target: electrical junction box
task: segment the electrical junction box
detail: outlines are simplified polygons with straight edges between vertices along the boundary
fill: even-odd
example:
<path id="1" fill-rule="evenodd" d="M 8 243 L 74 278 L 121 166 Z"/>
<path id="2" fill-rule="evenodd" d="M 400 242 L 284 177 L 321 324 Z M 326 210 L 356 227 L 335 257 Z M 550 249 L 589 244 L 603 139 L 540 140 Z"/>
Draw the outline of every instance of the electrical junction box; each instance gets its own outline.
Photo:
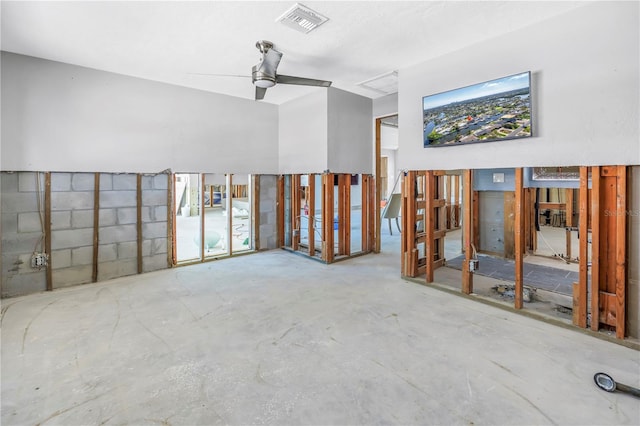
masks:
<path id="1" fill-rule="evenodd" d="M 45 253 L 35 253 L 32 255 L 31 262 L 31 267 L 41 269 L 39 268 L 46 267 L 48 264 L 48 255 Z"/>
<path id="2" fill-rule="evenodd" d="M 479 267 L 479 260 L 477 259 L 471 259 L 469 262 L 469 271 L 472 272 L 476 271 Z"/>

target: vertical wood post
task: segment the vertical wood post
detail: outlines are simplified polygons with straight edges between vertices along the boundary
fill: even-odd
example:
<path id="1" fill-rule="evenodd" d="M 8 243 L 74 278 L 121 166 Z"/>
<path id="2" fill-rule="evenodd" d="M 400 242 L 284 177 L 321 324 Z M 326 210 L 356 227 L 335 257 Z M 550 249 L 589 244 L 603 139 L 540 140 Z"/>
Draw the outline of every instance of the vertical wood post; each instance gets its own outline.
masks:
<path id="1" fill-rule="evenodd" d="M 375 201 L 374 205 L 375 217 L 375 244 L 374 249 L 375 253 L 379 253 L 381 249 L 381 205 L 380 207 L 382 190 L 381 177 L 381 125 L 382 119 L 377 117 L 375 126 L 376 126 L 375 132 L 376 136 L 375 141 Z"/>
<path id="2" fill-rule="evenodd" d="M 600 305 L 599 301 L 600 291 L 600 202 L 600 190 L 601 185 L 600 167 L 591 167 L 592 180 L 591 205 L 591 230 L 592 228 L 591 259 L 592 264 L 591 271 L 590 293 L 591 295 L 591 329 L 595 331 L 599 330 L 600 316 Z"/>
<path id="3" fill-rule="evenodd" d="M 93 248 L 92 271 L 92 282 L 97 282 L 98 278 L 98 265 L 99 243 L 99 226 L 100 194 L 100 173 L 96 172 L 94 175 L 94 196 L 93 219 Z"/>
<path id="4" fill-rule="evenodd" d="M 315 219 L 315 194 L 316 190 L 315 179 L 315 174 L 309 174 L 308 179 L 309 197 L 306 201 L 308 206 L 309 211 L 308 218 L 308 230 L 309 252 L 309 256 L 315 256 L 315 226 L 316 228 Z"/>
<path id="5" fill-rule="evenodd" d="M 474 208 L 473 195 L 473 172 L 470 170 L 464 170 L 462 176 L 462 229 L 464 244 L 464 263 L 462 266 L 462 291 L 465 295 L 473 293 L 473 274 L 469 269 L 469 264 L 473 258 L 473 249 L 474 239 L 473 224 L 478 219 L 473 217 Z"/>
<path id="6" fill-rule="evenodd" d="M 325 173 L 323 176 L 323 220 L 324 239 L 323 244 L 323 260 L 327 263 L 332 263 L 334 260 L 334 197 L 334 174 L 330 173 Z"/>
<path id="7" fill-rule="evenodd" d="M 253 237 L 252 247 L 255 251 L 260 249 L 260 175 L 251 174 L 251 222 L 250 226 Z M 210 199 L 213 204 L 213 195 Z"/>
<path id="8" fill-rule="evenodd" d="M 177 223 L 176 216 L 178 212 L 177 208 L 174 201 L 170 209 L 172 224 L 172 240 L 171 261 L 171 265 L 177 265 L 177 228 Z M 171 174 L 171 185 L 173 194 L 175 194 L 176 188 L 176 174 Z"/>
<path id="9" fill-rule="evenodd" d="M 136 210 L 137 218 L 136 222 L 137 228 L 137 273 L 140 274 L 143 272 L 143 254 L 142 247 L 143 243 L 142 226 L 142 174 L 138 173 L 136 176 L 137 185 L 136 186 L 136 195 L 137 199 L 136 204 Z"/>
<path id="10" fill-rule="evenodd" d="M 573 226 L 573 189 L 570 188 L 565 190 L 565 226 L 568 228 Z M 572 257 L 572 230 L 566 230 L 566 258 L 569 259 Z"/>
<path id="11" fill-rule="evenodd" d="M 205 173 L 200 174 L 199 195 L 200 228 L 199 230 L 200 236 L 200 261 L 204 261 L 205 257 L 205 243 L 206 239 L 205 232 L 205 206 L 204 202 L 205 182 Z M 213 203 L 213 198 L 210 194 L 210 203 Z"/>
<path id="12" fill-rule="evenodd" d="M 588 260 L 588 171 L 588 167 L 581 165 L 580 171 L 579 206 L 579 230 L 580 234 L 579 257 L 579 277 L 577 294 L 573 294 L 576 299 L 573 304 L 577 307 L 577 326 L 585 328 L 587 324 L 587 306 Z"/>
<path id="13" fill-rule="evenodd" d="M 284 205 L 285 205 L 284 186 L 284 176 L 279 174 L 277 181 L 277 199 L 276 203 L 277 215 L 277 247 L 283 247 L 285 239 L 284 238 L 285 228 L 284 224 L 285 220 Z"/>
<path id="14" fill-rule="evenodd" d="M 616 337 L 622 340 L 625 336 L 626 328 L 626 213 L 626 179 L 627 175 L 626 166 L 617 166 L 616 193 L 616 241 L 615 256 L 616 260 L 615 267 L 616 293 Z"/>
<path id="15" fill-rule="evenodd" d="M 342 189 L 343 193 L 343 213 L 344 217 L 342 221 L 343 228 L 342 232 L 343 246 L 343 253 L 348 256 L 351 254 L 351 174 L 343 174 L 343 181 Z"/>
<path id="16" fill-rule="evenodd" d="M 44 220 L 45 246 L 45 251 L 48 257 L 48 262 L 46 270 L 46 291 L 53 291 L 53 278 L 52 271 L 53 265 L 51 252 L 52 248 L 51 241 L 51 172 L 45 172 L 45 210 L 44 214 L 45 216 Z"/>
<path id="17" fill-rule="evenodd" d="M 525 230 L 524 223 L 524 210 L 523 168 L 515 168 L 515 205 L 514 210 L 515 217 L 514 224 L 515 242 L 514 240 L 515 270 L 515 309 L 521 309 L 523 306 L 523 268 L 524 246 L 524 235 Z"/>
<path id="18" fill-rule="evenodd" d="M 290 197 L 291 203 L 290 228 L 292 231 L 292 249 L 297 251 L 299 248 L 301 225 L 301 221 L 300 217 L 301 211 L 301 196 L 300 185 L 301 179 L 299 174 L 295 174 L 291 176 L 291 180 L 290 191 L 291 189 Z"/>
<path id="19" fill-rule="evenodd" d="M 473 291 L 473 274 L 469 269 L 469 264 L 473 257 L 473 244 L 474 240 L 473 235 L 473 222 L 477 221 L 477 217 L 473 217 L 474 210 L 472 193 L 473 189 L 472 171 L 466 168 L 463 172 L 463 218 L 462 222 L 465 258 L 462 268 L 462 292 L 465 294 L 471 294 Z"/>
<path id="20" fill-rule="evenodd" d="M 226 191 L 227 193 L 227 238 L 228 242 L 227 246 L 227 254 L 231 255 L 233 251 L 233 215 L 232 211 L 233 207 L 233 197 L 234 193 L 233 188 L 233 175 L 229 173 L 226 175 L 227 185 Z"/>
<path id="21" fill-rule="evenodd" d="M 431 170 L 427 170 L 424 176 L 424 182 L 425 186 L 424 193 L 425 204 L 424 217 L 425 245 L 426 268 L 425 271 L 426 283 L 432 283 L 434 280 L 434 260 L 436 251 L 434 234 L 436 225 L 435 222 L 435 207 L 434 203 L 436 195 L 435 192 L 435 181 L 434 172 Z"/>
<path id="22" fill-rule="evenodd" d="M 167 267 L 169 268 L 173 266 L 174 250 L 175 245 L 174 238 L 175 233 L 174 229 L 175 219 L 174 203 L 173 198 L 174 189 L 173 182 L 173 173 L 167 173 L 167 243 Z"/>

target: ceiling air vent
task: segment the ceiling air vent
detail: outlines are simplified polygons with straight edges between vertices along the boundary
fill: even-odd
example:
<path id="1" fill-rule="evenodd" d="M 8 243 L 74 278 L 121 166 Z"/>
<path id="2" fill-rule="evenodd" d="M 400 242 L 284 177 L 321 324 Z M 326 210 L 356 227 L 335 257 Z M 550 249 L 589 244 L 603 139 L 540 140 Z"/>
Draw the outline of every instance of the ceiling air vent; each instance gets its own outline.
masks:
<path id="1" fill-rule="evenodd" d="M 392 71 L 373 78 L 356 84 L 356 85 L 376 92 L 385 95 L 399 92 L 398 91 L 398 86 L 397 71 Z"/>
<path id="2" fill-rule="evenodd" d="M 275 21 L 280 22 L 284 25 L 306 34 L 318 27 L 328 20 L 328 18 L 316 12 L 301 4 L 297 3 L 288 10 Z"/>

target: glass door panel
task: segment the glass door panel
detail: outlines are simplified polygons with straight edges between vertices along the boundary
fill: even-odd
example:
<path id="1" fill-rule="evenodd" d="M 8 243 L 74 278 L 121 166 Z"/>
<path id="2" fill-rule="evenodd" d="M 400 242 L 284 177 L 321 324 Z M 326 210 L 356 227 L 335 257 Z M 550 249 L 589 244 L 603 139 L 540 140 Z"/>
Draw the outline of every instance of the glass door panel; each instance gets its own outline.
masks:
<path id="1" fill-rule="evenodd" d="M 205 213 L 204 218 L 205 223 L 204 230 L 204 251 L 205 257 L 216 257 L 229 254 L 227 232 L 226 209 L 226 203 L 228 196 L 227 192 L 226 177 L 224 174 L 216 174 L 210 173 L 204 175 L 204 195 L 205 205 L 204 209 Z"/>
<path id="2" fill-rule="evenodd" d="M 196 173 L 177 173 L 175 177 L 176 244 L 176 261 L 181 262 L 195 260 L 199 260 L 201 255 L 200 247 L 201 217 L 200 180 L 200 175 Z"/>
<path id="3" fill-rule="evenodd" d="M 252 250 L 252 234 L 251 230 L 252 226 L 251 219 L 251 175 L 233 175 L 231 182 L 231 243 L 232 253 L 247 251 Z"/>

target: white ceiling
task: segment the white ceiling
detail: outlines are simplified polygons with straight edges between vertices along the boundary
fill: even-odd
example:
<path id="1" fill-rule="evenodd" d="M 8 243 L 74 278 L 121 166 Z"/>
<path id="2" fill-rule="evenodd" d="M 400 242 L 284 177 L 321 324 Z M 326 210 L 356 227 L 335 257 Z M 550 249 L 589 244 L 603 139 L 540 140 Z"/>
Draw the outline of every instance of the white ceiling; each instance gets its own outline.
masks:
<path id="1" fill-rule="evenodd" d="M 82 1 L 58 2 L 6 1 L 1 2 L 1 50 L 250 99 L 254 98 L 254 89 L 249 78 L 196 75 L 202 73 L 250 75 L 252 66 L 261 58 L 254 42 L 261 39 L 271 40 L 284 55 L 277 71 L 282 74 L 329 80 L 335 87 L 376 99 L 383 95 L 355 85 L 365 80 L 443 55 L 481 41 L 500 36 L 581 6 L 585 2 L 543 1 L 300 1 L 305 5 L 328 17 L 329 21 L 306 35 L 276 22 L 277 18 L 293 5 L 296 1 L 178 1 L 104 2 Z M 269 89 L 263 102 L 279 104 L 320 89 L 287 85 L 279 85 Z"/>

